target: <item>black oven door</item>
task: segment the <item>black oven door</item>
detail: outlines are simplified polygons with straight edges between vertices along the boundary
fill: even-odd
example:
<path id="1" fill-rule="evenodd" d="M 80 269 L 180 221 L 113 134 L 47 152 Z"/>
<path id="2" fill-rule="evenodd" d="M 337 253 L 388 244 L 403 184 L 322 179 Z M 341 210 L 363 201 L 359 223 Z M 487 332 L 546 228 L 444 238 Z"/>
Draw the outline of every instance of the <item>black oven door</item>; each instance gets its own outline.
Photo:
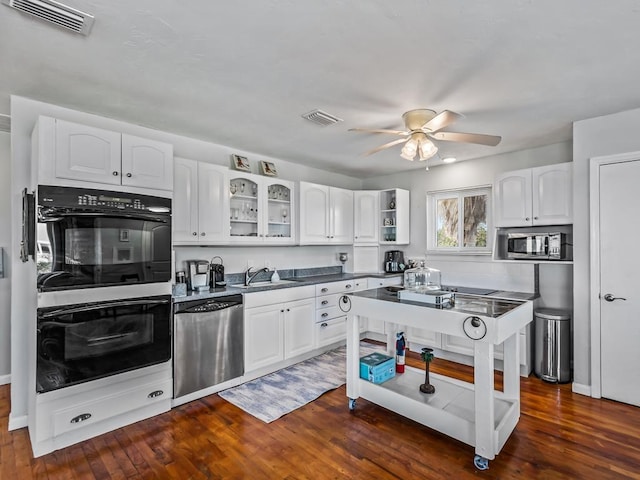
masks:
<path id="1" fill-rule="evenodd" d="M 134 215 L 122 215 L 93 212 L 57 212 L 50 208 L 45 215 L 40 214 L 38 226 L 38 244 L 49 253 L 38 256 L 38 291 L 50 291 L 79 288 L 169 281 L 171 273 L 171 224 L 169 215 L 138 214 Z"/>
<path id="2" fill-rule="evenodd" d="M 37 330 L 37 392 L 41 393 L 168 361 L 171 357 L 171 295 L 160 295 L 151 297 L 44 308 L 38 309 Z"/>

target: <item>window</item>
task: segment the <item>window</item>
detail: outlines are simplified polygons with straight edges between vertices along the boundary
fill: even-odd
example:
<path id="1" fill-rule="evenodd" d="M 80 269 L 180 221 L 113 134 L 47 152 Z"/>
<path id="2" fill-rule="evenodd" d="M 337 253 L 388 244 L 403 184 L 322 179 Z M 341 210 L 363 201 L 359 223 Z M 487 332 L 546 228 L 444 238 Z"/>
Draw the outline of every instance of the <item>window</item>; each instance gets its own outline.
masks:
<path id="1" fill-rule="evenodd" d="M 487 187 L 470 189 L 435 192 L 428 192 L 427 197 L 427 250 L 433 253 L 460 253 L 491 254 L 491 239 L 489 233 L 491 229 L 491 189 Z"/>

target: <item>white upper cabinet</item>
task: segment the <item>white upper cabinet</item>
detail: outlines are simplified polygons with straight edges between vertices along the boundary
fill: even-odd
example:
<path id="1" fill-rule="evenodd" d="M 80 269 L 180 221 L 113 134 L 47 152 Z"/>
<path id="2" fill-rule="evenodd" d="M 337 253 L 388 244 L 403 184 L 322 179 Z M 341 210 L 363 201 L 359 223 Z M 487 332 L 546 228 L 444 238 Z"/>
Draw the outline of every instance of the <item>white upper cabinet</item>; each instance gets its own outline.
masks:
<path id="1" fill-rule="evenodd" d="M 354 201 L 353 191 L 349 190 L 304 182 L 300 182 L 300 244 L 353 244 L 354 217 L 353 213 Z"/>
<path id="2" fill-rule="evenodd" d="M 378 230 L 379 202 L 379 191 L 354 191 L 354 244 L 377 244 L 379 239 Z"/>
<path id="3" fill-rule="evenodd" d="M 410 241 L 410 191 L 401 189 L 382 190 L 379 195 L 380 203 L 379 213 L 380 217 L 380 234 L 379 238 L 380 244 L 408 244 Z"/>
<path id="4" fill-rule="evenodd" d="M 289 181 L 239 172 L 232 170 L 229 174 L 229 187 L 230 197 L 228 214 L 230 219 L 230 230 L 231 242 L 247 244 L 295 244 L 295 217 L 294 183 Z"/>
<path id="5" fill-rule="evenodd" d="M 172 224 L 174 244 L 219 244 L 228 242 L 229 222 L 228 214 L 229 208 L 229 195 L 227 185 L 227 175 L 228 169 L 224 167 L 182 158 L 175 158 L 173 210 Z"/>
<path id="6" fill-rule="evenodd" d="M 102 184 L 129 186 L 171 191 L 173 187 L 173 149 L 172 145 L 135 136 L 41 116 L 39 128 L 43 131 L 48 129 L 53 131 L 53 177 Z M 40 145 L 40 154 L 48 157 L 47 146 Z"/>
<path id="7" fill-rule="evenodd" d="M 121 177 L 123 185 L 140 186 L 162 190 L 173 190 L 173 146 L 168 144 L 122 133 L 121 143 L 122 147 Z"/>
<path id="8" fill-rule="evenodd" d="M 496 227 L 508 227 L 571 224 L 573 220 L 572 176 L 572 163 L 567 163 L 558 164 L 503 173 L 496 178 L 494 185 L 494 223 Z"/>

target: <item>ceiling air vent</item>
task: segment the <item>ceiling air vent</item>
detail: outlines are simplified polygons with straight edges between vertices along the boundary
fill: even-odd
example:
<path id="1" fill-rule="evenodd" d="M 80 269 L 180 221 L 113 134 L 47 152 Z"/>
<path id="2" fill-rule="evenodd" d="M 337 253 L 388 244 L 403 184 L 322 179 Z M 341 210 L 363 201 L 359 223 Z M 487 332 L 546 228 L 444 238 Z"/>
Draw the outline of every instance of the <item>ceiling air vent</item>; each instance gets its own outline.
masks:
<path id="1" fill-rule="evenodd" d="M 343 120 L 320 110 L 317 109 L 303 115 L 302 117 L 318 125 L 322 126 L 326 126 L 334 124 L 343 121 Z"/>
<path id="2" fill-rule="evenodd" d="M 89 34 L 95 18 L 91 15 L 72 8 L 52 0 L 2 0 L 3 3 L 15 9 L 68 30 L 85 35 Z"/>
<path id="3" fill-rule="evenodd" d="M 0 114 L 0 132 L 5 132 L 10 133 L 11 129 L 11 119 L 10 115 Z"/>

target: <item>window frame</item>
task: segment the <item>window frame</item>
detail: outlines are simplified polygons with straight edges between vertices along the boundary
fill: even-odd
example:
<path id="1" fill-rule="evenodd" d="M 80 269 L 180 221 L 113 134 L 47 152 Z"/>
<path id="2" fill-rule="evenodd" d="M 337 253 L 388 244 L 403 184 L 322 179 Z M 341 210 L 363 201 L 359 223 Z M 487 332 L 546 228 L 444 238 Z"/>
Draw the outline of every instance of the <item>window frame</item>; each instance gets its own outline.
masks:
<path id="1" fill-rule="evenodd" d="M 447 255 L 491 255 L 493 250 L 493 194 L 491 185 L 482 185 L 473 187 L 426 192 L 426 237 L 427 254 Z M 487 237 L 487 247 L 463 247 L 464 223 L 464 197 L 485 195 L 487 199 L 486 211 Z M 458 247 L 437 247 L 437 201 L 443 199 L 457 197 L 458 203 Z"/>

